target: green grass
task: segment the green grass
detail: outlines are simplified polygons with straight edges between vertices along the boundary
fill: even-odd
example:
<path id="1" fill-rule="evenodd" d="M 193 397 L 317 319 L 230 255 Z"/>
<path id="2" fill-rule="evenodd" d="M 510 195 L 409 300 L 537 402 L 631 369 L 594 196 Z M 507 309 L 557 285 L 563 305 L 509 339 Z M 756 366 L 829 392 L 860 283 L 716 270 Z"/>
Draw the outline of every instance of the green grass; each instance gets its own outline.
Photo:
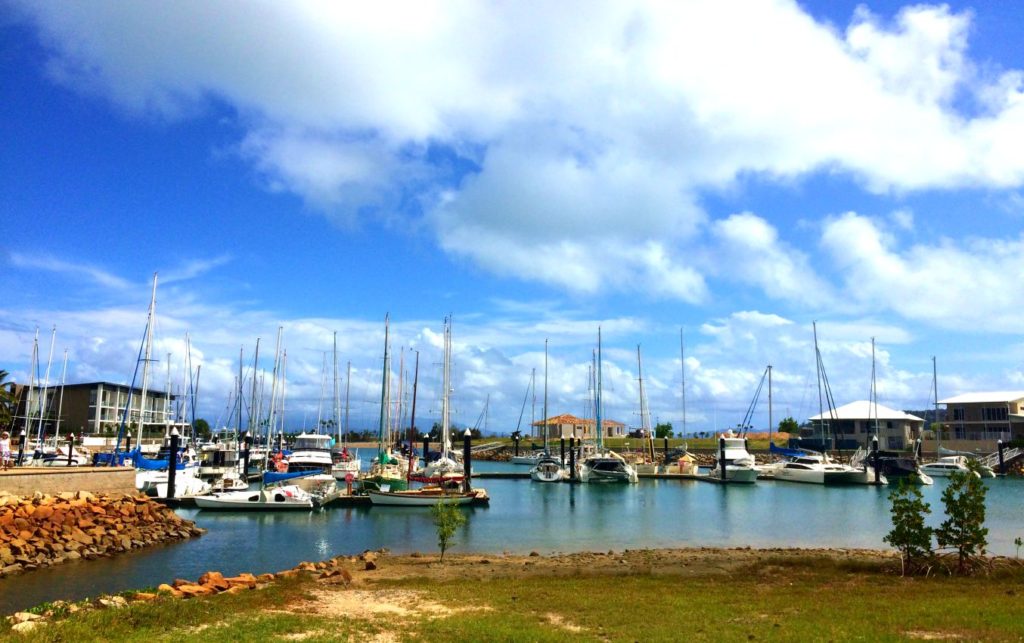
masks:
<path id="1" fill-rule="evenodd" d="M 372 587 L 387 592 L 397 589 L 420 591 L 422 599 L 465 610 L 439 619 L 417 609 L 420 599 L 410 599 L 411 616 L 382 615 L 370 620 L 286 609 L 311 597 L 313 580 L 290 579 L 263 590 L 188 601 L 164 599 L 123 609 L 88 612 L 45 626 L 23 640 L 50 641 L 247 641 L 251 640 L 360 641 L 385 632 L 402 641 L 553 641 L 578 640 L 647 641 L 798 641 L 843 640 L 887 641 L 943 637 L 973 640 L 1018 640 L 1024 636 L 1024 572 L 1019 568 L 1001 571 L 994 576 L 969 578 L 902 578 L 892 573 L 892 561 L 832 560 L 810 554 L 804 557 L 764 555 L 758 563 L 732 571 L 711 570 L 689 577 L 661 568 L 655 573 L 590 576 L 583 571 L 567 577 L 496 578 L 470 582 L 440 582 L 428 577 L 389 581 Z"/>

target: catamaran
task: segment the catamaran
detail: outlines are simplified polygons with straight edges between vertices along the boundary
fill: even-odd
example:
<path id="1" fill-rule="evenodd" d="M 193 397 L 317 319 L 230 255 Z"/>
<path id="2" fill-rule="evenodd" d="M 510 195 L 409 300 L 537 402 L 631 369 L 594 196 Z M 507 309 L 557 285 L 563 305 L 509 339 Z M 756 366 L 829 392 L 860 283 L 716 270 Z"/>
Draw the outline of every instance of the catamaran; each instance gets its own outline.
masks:
<path id="1" fill-rule="evenodd" d="M 596 383 L 595 410 L 596 451 L 584 459 L 579 465 L 579 479 L 585 483 L 615 482 L 630 483 L 638 483 L 638 475 L 634 468 L 620 455 L 610 450 L 604 448 L 603 440 L 602 415 L 602 401 L 601 397 L 602 385 L 601 331 L 599 326 L 598 333 L 597 362 L 595 373 Z"/>

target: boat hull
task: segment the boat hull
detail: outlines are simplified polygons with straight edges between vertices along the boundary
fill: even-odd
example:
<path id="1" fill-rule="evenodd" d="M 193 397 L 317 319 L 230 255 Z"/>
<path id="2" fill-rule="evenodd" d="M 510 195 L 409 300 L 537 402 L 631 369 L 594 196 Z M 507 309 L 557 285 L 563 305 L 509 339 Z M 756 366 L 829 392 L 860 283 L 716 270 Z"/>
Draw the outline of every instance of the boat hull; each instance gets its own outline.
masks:
<path id="1" fill-rule="evenodd" d="M 269 488 L 262 490 L 230 492 L 194 498 L 198 508 L 206 510 L 235 511 L 311 511 L 314 507 L 313 498 L 303 492 L 287 488 Z"/>
<path id="2" fill-rule="evenodd" d="M 393 492 L 369 491 L 367 493 L 373 505 L 392 506 L 409 506 L 413 507 L 434 506 L 442 503 L 460 505 L 480 504 L 487 503 L 489 499 L 485 491 L 478 489 L 467 493 L 457 493 L 425 492 L 421 490 L 410 490 Z"/>
<path id="3" fill-rule="evenodd" d="M 726 473 L 725 482 L 743 484 L 751 484 L 755 483 L 758 477 L 758 470 L 752 467 L 726 466 Z M 721 480 L 721 468 L 715 468 L 710 471 L 708 475 L 712 478 Z"/>

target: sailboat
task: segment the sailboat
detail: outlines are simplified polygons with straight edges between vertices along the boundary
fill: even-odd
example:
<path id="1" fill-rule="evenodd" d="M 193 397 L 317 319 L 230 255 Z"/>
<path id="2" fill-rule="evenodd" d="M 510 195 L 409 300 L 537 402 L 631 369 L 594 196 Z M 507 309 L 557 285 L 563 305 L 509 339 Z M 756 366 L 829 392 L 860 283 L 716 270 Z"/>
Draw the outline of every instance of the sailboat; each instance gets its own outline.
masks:
<path id="1" fill-rule="evenodd" d="M 360 486 L 365 491 L 381 491 L 385 492 L 408 489 L 407 471 L 400 466 L 397 460 L 392 459 L 386 436 L 390 425 L 390 353 L 389 316 L 385 317 L 385 338 L 380 415 L 378 431 L 378 453 L 369 471 L 360 478 Z"/>
<path id="2" fill-rule="evenodd" d="M 549 433 L 548 416 L 548 342 L 546 338 L 545 346 L 544 398 L 543 409 L 544 420 L 543 433 L 543 453 L 530 471 L 531 479 L 540 482 L 559 482 L 567 478 L 567 472 L 561 459 L 552 455 L 549 451 L 548 444 Z"/>
<path id="3" fill-rule="evenodd" d="M 596 381 L 595 414 L 596 451 L 584 459 L 579 466 L 579 478 L 581 482 L 590 483 L 610 482 L 633 483 L 638 482 L 638 475 L 634 468 L 626 462 L 622 456 L 610 450 L 604 449 L 602 423 L 602 376 L 601 331 L 599 326 L 598 332 L 597 363 L 595 374 Z"/>
<path id="4" fill-rule="evenodd" d="M 428 464 L 424 469 L 424 475 L 411 479 L 431 483 L 429 486 L 413 489 L 367 489 L 367 494 L 374 505 L 405 506 L 430 506 L 442 503 L 449 503 L 458 505 L 485 504 L 490 501 L 485 489 L 471 489 L 463 466 L 456 463 L 450 456 L 449 409 L 451 346 L 451 326 L 450 319 L 445 319 L 441 438 L 442 450 L 440 458 Z M 458 490 L 458 482 L 463 482 L 463 490 Z"/>
<path id="5" fill-rule="evenodd" d="M 335 477 L 340 480 L 352 480 L 359 475 L 361 468 L 361 461 L 356 452 L 349 450 L 347 441 L 349 429 L 348 423 L 349 415 L 349 399 L 351 376 L 351 361 L 348 365 L 346 379 L 345 416 L 344 427 L 339 423 L 340 417 L 338 402 L 337 368 L 338 370 L 337 355 L 336 334 L 335 332 L 333 353 L 334 371 L 333 420 L 338 428 L 339 438 L 337 442 L 340 447 L 331 452 L 334 462 L 332 470 Z"/>
<path id="6" fill-rule="evenodd" d="M 875 484 L 875 469 L 866 463 L 860 469 L 844 464 L 833 462 L 826 453 L 816 453 L 805 449 L 797 453 L 787 461 L 782 462 L 774 471 L 774 480 L 820 484 L 861 484 L 870 485 Z M 814 323 L 814 342 L 818 380 L 820 413 L 818 417 L 824 428 L 828 426 L 825 422 L 824 404 L 827 399 L 829 417 L 835 419 L 835 405 L 825 371 L 817 340 L 816 323 Z M 877 484 L 888 484 L 887 478 L 879 474 Z M 772 451 L 777 453 L 787 451 L 770 445 Z M 829 434 L 834 441 L 835 435 L 829 430 Z"/>

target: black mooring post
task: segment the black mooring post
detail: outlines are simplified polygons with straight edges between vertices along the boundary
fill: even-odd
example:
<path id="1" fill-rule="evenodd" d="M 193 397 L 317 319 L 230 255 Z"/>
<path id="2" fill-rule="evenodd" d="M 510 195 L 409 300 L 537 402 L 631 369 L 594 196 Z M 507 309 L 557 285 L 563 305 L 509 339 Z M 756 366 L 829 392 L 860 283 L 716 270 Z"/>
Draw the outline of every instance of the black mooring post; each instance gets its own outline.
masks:
<path id="1" fill-rule="evenodd" d="M 173 429 L 170 437 L 168 463 L 167 494 L 166 498 L 170 499 L 175 497 L 175 482 L 176 474 L 177 454 L 179 442 L 179 437 L 177 429 Z"/>
<path id="2" fill-rule="evenodd" d="M 518 433 L 513 435 L 514 451 L 514 456 L 517 457 L 519 456 L 519 447 L 520 437 Z"/>
<path id="3" fill-rule="evenodd" d="M 19 447 L 17 459 L 17 466 L 22 466 L 24 453 L 24 448 L 26 440 L 26 431 L 22 429 L 19 436 Z"/>
<path id="4" fill-rule="evenodd" d="M 241 453 L 242 465 L 242 477 L 244 481 L 248 482 L 249 478 L 250 447 L 251 439 L 249 435 L 243 433 L 241 445 L 242 447 Z"/>
<path id="5" fill-rule="evenodd" d="M 999 462 L 999 469 L 1000 475 L 1005 475 L 1004 446 L 1003 442 L 1001 439 L 997 441 L 998 454 Z"/>
<path id="6" fill-rule="evenodd" d="M 471 484 L 471 433 L 469 429 L 466 429 L 464 433 L 463 455 L 464 465 L 464 478 L 463 489 L 465 493 L 469 493 L 472 489 Z"/>
<path id="7" fill-rule="evenodd" d="M 132 437 L 130 431 L 127 431 L 125 437 L 125 454 L 131 450 L 131 443 Z"/>
<path id="8" fill-rule="evenodd" d="M 880 484 L 880 468 L 878 464 L 878 437 L 876 434 L 872 439 L 872 452 L 871 457 L 872 465 L 874 468 L 874 482 L 876 485 Z"/>
<path id="9" fill-rule="evenodd" d="M 721 474 L 721 481 L 726 483 L 726 470 L 725 447 L 725 438 L 719 438 L 719 462 Z"/>
<path id="10" fill-rule="evenodd" d="M 664 453 L 664 463 L 667 467 L 668 462 L 669 444 L 669 438 L 666 436 L 663 437 Z"/>
<path id="11" fill-rule="evenodd" d="M 564 436 L 560 438 L 560 462 L 563 467 L 565 463 L 565 454 L 566 444 Z"/>
<path id="12" fill-rule="evenodd" d="M 423 441 L 423 451 L 422 455 L 424 464 L 425 467 L 428 462 L 428 456 L 430 439 L 428 434 L 424 434 L 422 439 Z"/>
<path id="13" fill-rule="evenodd" d="M 68 435 L 68 454 L 67 465 L 68 467 L 72 466 L 72 462 L 74 451 L 74 433 Z"/>
<path id="14" fill-rule="evenodd" d="M 576 477 L 576 450 L 574 437 L 570 437 L 569 442 L 569 459 L 570 473 L 569 478 L 570 482 L 575 481 Z"/>

